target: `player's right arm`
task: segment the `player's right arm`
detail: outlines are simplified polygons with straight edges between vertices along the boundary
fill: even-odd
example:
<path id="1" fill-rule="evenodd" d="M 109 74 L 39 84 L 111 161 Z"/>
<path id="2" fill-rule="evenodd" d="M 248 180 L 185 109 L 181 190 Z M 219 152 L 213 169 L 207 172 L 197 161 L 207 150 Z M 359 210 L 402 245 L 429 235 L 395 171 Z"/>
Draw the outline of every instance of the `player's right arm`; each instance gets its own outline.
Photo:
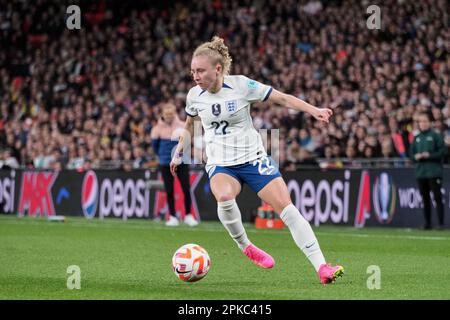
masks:
<path id="1" fill-rule="evenodd" d="M 184 128 L 183 132 L 180 137 L 170 164 L 170 170 L 173 176 L 174 174 L 175 176 L 177 167 L 182 163 L 183 153 L 185 149 L 191 147 L 191 140 L 193 135 L 194 127 L 194 117 L 188 115 L 186 119 Z"/>

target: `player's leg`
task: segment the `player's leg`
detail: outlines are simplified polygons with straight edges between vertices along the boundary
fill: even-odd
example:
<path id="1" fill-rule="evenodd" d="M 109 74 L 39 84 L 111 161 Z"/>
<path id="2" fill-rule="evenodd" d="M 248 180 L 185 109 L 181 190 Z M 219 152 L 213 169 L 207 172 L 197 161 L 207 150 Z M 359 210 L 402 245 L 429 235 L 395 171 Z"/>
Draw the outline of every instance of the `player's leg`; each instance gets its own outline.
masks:
<path id="1" fill-rule="evenodd" d="M 218 215 L 219 219 L 231 236 L 242 250 L 250 243 L 242 223 L 241 214 L 236 202 L 235 199 L 241 190 L 241 184 L 233 177 L 224 173 L 216 173 L 210 180 L 210 184 L 211 190 L 218 204 Z"/>
<path id="2" fill-rule="evenodd" d="M 198 222 L 191 213 L 191 202 L 190 185 L 189 166 L 186 164 L 181 164 L 177 169 L 177 176 L 180 182 L 181 186 L 184 196 L 184 203 L 186 215 L 184 221 L 184 222 L 190 226 L 197 226 Z"/>
<path id="3" fill-rule="evenodd" d="M 431 179 L 430 180 L 430 186 L 433 193 L 436 204 L 436 208 L 438 216 L 438 224 L 439 222 L 438 228 L 444 229 L 444 207 L 441 190 L 442 184 L 442 178 L 433 178 Z"/>
<path id="4" fill-rule="evenodd" d="M 167 226 L 178 226 L 179 222 L 176 216 L 174 196 L 174 178 L 170 171 L 170 167 L 168 166 L 160 166 L 161 173 L 163 178 L 164 185 L 167 197 L 167 201 L 169 209 L 169 219 L 165 221 Z"/>
<path id="5" fill-rule="evenodd" d="M 270 268 L 274 266 L 274 261 L 272 257 L 252 244 L 249 240 L 242 222 L 242 218 L 241 213 L 235 199 L 241 190 L 241 184 L 237 178 L 225 173 L 218 173 L 211 177 L 210 183 L 211 189 L 217 201 L 218 205 L 218 215 L 219 219 L 232 238 L 247 257 L 248 257 L 257 265 L 264 268 Z"/>
<path id="6" fill-rule="evenodd" d="M 320 265 L 325 264 L 325 260 L 313 231 L 309 223 L 300 213 L 296 207 L 292 204 L 288 190 L 283 178 L 279 177 L 269 182 L 262 190 L 258 192 L 258 196 L 264 201 L 270 205 L 281 218 L 290 231 L 297 245 L 304 253 L 311 262 L 316 270 L 318 272 Z"/>
<path id="7" fill-rule="evenodd" d="M 287 187 L 281 176 L 273 179 L 269 182 L 258 192 L 258 196 L 264 201 L 273 207 L 276 213 L 278 213 L 285 224 L 288 227 L 295 242 L 309 260 L 314 267 L 319 276 L 322 283 L 326 283 L 333 282 L 335 279 L 343 274 L 343 270 L 342 266 L 332 266 L 326 263 L 318 241 L 308 221 L 304 218 L 296 207 L 292 204 Z"/>
<path id="8" fill-rule="evenodd" d="M 423 210 L 425 221 L 424 229 L 431 229 L 431 203 L 430 194 L 429 179 L 423 178 L 425 179 L 417 179 L 420 193 L 421 193 L 422 198 L 423 202 Z"/>

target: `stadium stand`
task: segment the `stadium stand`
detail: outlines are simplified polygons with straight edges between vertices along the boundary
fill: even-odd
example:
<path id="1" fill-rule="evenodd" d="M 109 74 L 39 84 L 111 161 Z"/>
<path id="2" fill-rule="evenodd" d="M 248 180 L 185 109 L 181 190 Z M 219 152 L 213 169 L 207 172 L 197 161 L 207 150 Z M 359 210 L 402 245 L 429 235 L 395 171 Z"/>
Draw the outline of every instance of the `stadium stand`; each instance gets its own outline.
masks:
<path id="1" fill-rule="evenodd" d="M 299 166 L 339 167 L 353 165 L 404 165 L 408 149 L 417 128 L 414 118 L 415 111 L 430 111 L 434 118 L 434 128 L 444 135 L 446 144 L 450 148 L 450 28 L 446 1 L 391 1 L 383 6 L 382 30 L 369 30 L 366 26 L 365 2 L 357 0 L 339 1 L 241 1 L 201 0 L 190 3 L 174 1 L 157 2 L 135 1 L 38 1 L 0 0 L 0 167 L 17 167 L 85 170 L 89 168 L 121 168 L 128 169 L 155 166 L 156 160 L 151 145 L 150 131 L 157 121 L 162 102 L 169 100 L 176 105 L 181 118 L 185 118 L 184 107 L 185 95 L 193 84 L 189 72 L 191 53 L 196 46 L 216 35 L 224 37 L 233 57 L 232 74 L 244 74 L 321 107 L 337 106 L 330 125 L 319 124 L 306 115 L 266 103 L 254 105 L 252 115 L 256 129 L 279 129 L 280 139 L 279 158 L 283 170 L 294 170 Z M 68 30 L 65 25 L 66 9 L 69 4 L 79 4 L 82 14 L 81 30 Z"/>

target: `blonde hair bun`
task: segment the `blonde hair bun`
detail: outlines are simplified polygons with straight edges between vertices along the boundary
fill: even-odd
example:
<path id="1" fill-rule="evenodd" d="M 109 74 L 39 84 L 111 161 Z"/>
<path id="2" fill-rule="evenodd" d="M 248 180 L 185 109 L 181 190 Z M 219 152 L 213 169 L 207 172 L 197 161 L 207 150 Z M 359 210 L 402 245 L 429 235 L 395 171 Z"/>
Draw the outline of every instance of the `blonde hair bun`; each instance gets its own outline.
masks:
<path id="1" fill-rule="evenodd" d="M 229 53 L 229 49 L 225 44 L 223 39 L 215 35 L 210 42 L 206 42 L 197 47 L 194 52 L 193 57 L 200 56 L 207 56 L 211 58 L 214 65 L 218 63 L 222 66 L 224 75 L 228 75 L 230 71 L 232 59 Z"/>

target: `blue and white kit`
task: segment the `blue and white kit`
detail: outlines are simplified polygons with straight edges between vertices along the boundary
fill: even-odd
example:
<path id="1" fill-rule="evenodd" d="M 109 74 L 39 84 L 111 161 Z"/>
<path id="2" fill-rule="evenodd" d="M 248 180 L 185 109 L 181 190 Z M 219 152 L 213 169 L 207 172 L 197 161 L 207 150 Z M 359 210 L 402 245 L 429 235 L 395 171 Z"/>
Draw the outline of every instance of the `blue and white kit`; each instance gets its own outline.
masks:
<path id="1" fill-rule="evenodd" d="M 211 93 L 196 86 L 189 90 L 185 111 L 191 117 L 199 116 L 205 131 L 205 138 L 207 162 L 205 168 L 210 179 L 217 173 L 225 173 L 235 178 L 241 183 L 247 183 L 253 191 L 258 192 L 274 178 L 281 176 L 277 165 L 272 158 L 268 157 L 263 145 L 261 137 L 254 127 L 250 111 L 251 103 L 268 100 L 273 88 L 241 75 L 235 76 L 225 76 L 222 88 L 217 93 Z"/>

